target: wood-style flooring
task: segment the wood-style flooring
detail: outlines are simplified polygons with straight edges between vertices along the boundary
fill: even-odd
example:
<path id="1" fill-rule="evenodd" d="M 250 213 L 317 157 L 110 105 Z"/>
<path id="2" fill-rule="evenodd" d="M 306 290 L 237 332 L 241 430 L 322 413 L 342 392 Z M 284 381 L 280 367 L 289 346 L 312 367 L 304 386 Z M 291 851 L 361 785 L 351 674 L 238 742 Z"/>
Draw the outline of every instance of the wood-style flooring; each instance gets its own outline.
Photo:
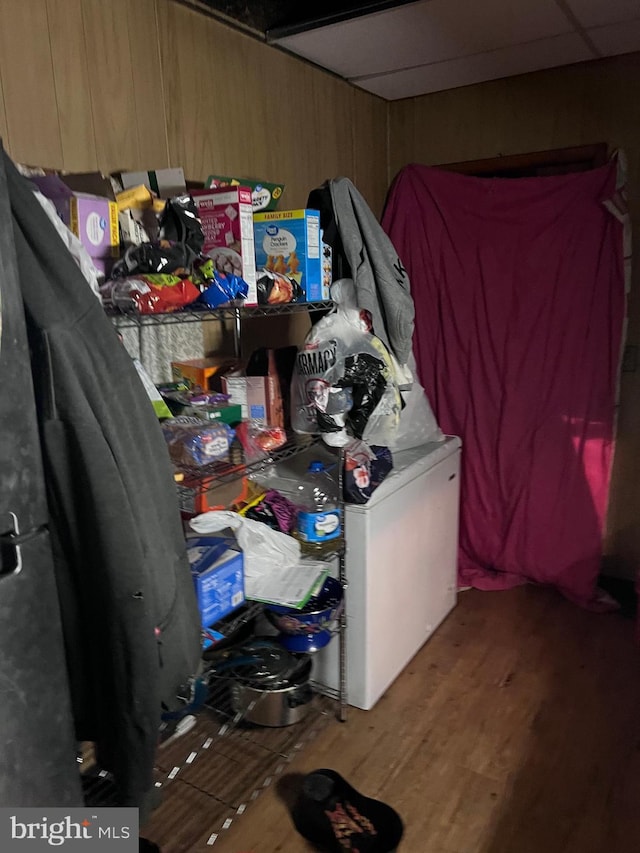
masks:
<path id="1" fill-rule="evenodd" d="M 287 807 L 303 773 L 322 767 L 334 768 L 365 794 L 392 804 L 405 820 L 405 834 L 398 853 L 638 853 L 640 849 L 640 667 L 633 622 L 617 614 L 600 615 L 584 612 L 547 589 L 524 587 L 503 593 L 463 592 L 454 611 L 371 712 L 350 709 L 348 722 L 326 725 L 274 782 L 208 847 L 183 846 L 183 850 L 211 850 L 215 853 L 310 853 L 311 849 L 293 828 Z M 208 800 L 194 788 L 182 806 L 191 818 L 197 811 L 206 827 Z M 177 850 L 170 831 L 154 831 L 155 842 Z M 170 804 L 166 802 L 156 814 L 156 826 L 176 826 L 176 821 L 157 821 Z M 380 626 L 387 632 L 403 630 L 400 624 Z"/>

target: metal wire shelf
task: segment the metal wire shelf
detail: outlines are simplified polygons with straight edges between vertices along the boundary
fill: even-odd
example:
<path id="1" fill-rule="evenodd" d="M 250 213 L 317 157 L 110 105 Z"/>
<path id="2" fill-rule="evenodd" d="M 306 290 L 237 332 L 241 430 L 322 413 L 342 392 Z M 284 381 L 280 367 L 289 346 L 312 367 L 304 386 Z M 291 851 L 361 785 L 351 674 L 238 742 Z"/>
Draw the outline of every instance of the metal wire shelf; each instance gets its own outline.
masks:
<path id="1" fill-rule="evenodd" d="M 144 315 L 131 312 L 124 312 L 110 304 L 104 304 L 105 311 L 109 317 L 113 318 L 119 328 L 125 328 L 147 326 L 158 326 L 189 322 L 198 322 L 214 320 L 245 319 L 260 317 L 267 317 L 314 311 L 327 311 L 333 309 L 333 301 L 323 301 L 292 303 L 280 305 L 268 305 L 246 306 L 242 304 L 231 304 L 215 309 L 202 309 L 194 307 L 189 307 L 170 313 L 162 313 L 151 315 Z"/>
<path id="2" fill-rule="evenodd" d="M 183 479 L 176 484 L 180 501 L 181 509 L 186 512 L 192 511 L 192 507 L 195 497 L 218 487 L 238 480 L 260 470 L 266 465 L 277 463 L 294 457 L 312 447 L 317 441 L 316 437 L 312 436 L 289 433 L 286 443 L 266 456 L 252 462 L 239 465 L 222 462 L 215 462 L 205 466 L 198 467 L 182 466 L 176 469 Z"/>

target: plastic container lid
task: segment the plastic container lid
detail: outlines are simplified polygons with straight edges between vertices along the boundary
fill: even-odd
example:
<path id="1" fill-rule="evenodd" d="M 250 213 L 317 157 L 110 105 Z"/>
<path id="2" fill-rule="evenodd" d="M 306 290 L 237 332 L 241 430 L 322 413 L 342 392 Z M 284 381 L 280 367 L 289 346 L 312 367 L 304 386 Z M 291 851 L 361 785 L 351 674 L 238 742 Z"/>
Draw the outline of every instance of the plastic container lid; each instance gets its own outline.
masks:
<path id="1" fill-rule="evenodd" d="M 323 462 L 315 460 L 317 461 L 311 461 L 308 468 L 308 472 L 314 473 L 319 472 L 323 472 L 325 469 Z"/>

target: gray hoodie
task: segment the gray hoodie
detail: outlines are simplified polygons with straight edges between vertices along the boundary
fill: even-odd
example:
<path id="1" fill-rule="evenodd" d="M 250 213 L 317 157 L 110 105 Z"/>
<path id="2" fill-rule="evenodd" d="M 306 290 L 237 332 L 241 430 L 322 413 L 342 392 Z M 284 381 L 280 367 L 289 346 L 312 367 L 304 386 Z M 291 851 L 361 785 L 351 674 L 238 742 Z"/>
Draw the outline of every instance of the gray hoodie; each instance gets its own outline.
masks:
<path id="1" fill-rule="evenodd" d="M 356 288 L 359 307 L 371 313 L 374 332 L 390 349 L 400 364 L 406 364 L 411 351 L 414 322 L 414 306 L 410 291 L 409 277 L 401 262 L 393 245 L 360 193 L 349 179 L 342 177 L 328 181 L 336 223 Z"/>

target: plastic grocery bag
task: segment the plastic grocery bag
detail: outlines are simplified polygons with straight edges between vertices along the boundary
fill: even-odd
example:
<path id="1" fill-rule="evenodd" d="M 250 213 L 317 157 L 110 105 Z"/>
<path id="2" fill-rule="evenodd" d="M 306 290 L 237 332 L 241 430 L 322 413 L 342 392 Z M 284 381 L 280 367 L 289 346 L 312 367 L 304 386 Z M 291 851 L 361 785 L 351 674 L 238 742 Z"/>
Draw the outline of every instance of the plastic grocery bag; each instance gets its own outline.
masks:
<path id="1" fill-rule="evenodd" d="M 283 569 L 292 567 L 300 563 L 301 556 L 300 545 L 295 539 L 271 528 L 262 522 L 251 520 L 231 511 L 211 511 L 192 518 L 189 526 L 200 535 L 214 534 L 230 528 L 234 531 L 239 545 L 243 552 L 245 577 L 260 577 L 273 571 L 279 572 Z"/>
<path id="2" fill-rule="evenodd" d="M 318 322 L 311 330 L 297 356 L 292 385 L 292 424 L 295 431 L 303 433 L 321 433 L 326 443 L 335 446 L 344 446 L 353 437 L 375 444 L 388 445 L 393 441 L 399 424 L 402 402 L 396 378 L 396 365 L 382 341 L 372 334 L 366 313 L 359 310 L 355 301 L 355 290 L 352 280 L 344 279 L 332 284 L 331 295 L 338 308 Z"/>
<path id="3" fill-rule="evenodd" d="M 433 442 L 442 442 L 445 438 L 438 424 L 424 389 L 417 379 L 415 359 L 411 353 L 408 364 L 399 369 L 404 373 L 404 378 L 400 379 L 400 384 L 404 405 L 400 417 L 399 427 L 389 446 L 395 453 Z"/>

